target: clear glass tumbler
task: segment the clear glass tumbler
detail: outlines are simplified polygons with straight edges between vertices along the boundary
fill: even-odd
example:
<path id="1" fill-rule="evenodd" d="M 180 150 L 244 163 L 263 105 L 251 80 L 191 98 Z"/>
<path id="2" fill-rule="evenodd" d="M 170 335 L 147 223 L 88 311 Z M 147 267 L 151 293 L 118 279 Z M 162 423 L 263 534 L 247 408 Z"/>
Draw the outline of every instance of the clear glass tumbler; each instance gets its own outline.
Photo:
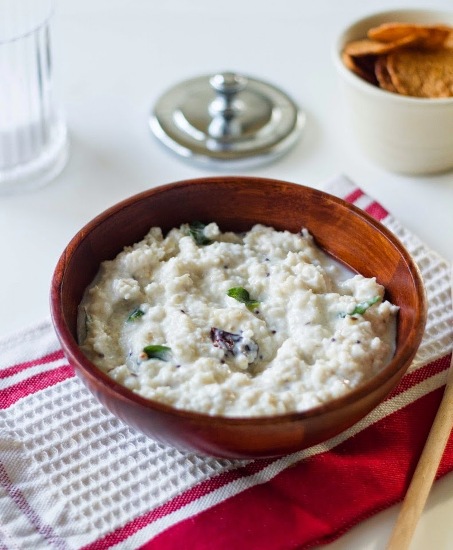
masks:
<path id="1" fill-rule="evenodd" d="M 52 74 L 52 50 L 50 25 L 54 10 L 54 0 L 0 0 L 0 193 L 12 193 L 40 186 L 49 182 L 64 168 L 68 155 L 68 142 L 66 124 L 55 98 Z"/>

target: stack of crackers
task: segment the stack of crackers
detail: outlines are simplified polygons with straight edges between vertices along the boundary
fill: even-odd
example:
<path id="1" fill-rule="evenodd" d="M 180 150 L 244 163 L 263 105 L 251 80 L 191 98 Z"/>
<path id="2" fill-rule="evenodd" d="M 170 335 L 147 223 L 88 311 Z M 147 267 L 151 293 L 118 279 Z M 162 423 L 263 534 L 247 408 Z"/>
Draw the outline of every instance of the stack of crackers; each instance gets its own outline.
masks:
<path id="1" fill-rule="evenodd" d="M 421 98 L 438 98 L 453 97 L 453 28 L 442 24 L 426 26 L 408 23 L 389 22 L 370 29 L 366 38 L 349 42 L 342 52 L 343 63 L 352 71 L 370 83 L 390 92 Z"/>

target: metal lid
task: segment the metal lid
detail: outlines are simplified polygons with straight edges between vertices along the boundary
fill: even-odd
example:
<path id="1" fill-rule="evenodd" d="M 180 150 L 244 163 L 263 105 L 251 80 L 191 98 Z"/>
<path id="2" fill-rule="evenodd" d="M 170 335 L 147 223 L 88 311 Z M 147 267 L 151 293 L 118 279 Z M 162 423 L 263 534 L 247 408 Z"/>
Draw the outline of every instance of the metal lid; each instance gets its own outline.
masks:
<path id="1" fill-rule="evenodd" d="M 185 158 L 208 165 L 237 166 L 256 164 L 275 159 L 287 151 L 297 141 L 305 122 L 305 115 L 284 92 L 265 82 L 230 72 L 226 72 L 208 76 L 201 76 L 180 83 L 170 89 L 159 98 L 148 121 L 153 132 L 161 142 L 173 151 Z"/>

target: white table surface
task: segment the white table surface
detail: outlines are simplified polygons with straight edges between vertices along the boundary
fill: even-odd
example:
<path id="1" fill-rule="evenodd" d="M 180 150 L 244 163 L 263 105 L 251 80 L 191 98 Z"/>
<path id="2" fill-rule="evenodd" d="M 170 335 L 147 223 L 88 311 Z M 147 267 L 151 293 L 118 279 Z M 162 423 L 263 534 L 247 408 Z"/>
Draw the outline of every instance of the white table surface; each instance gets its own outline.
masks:
<path id="1" fill-rule="evenodd" d="M 341 27 L 355 18 L 374 11 L 402 7 L 428 7 L 428 3 L 415 0 L 384 1 L 332 0 L 263 2 L 259 0 L 230 0 L 227 4 L 205 0 L 133 0 L 60 0 L 54 28 L 58 93 L 66 113 L 71 141 L 70 161 L 62 174 L 50 185 L 28 193 L 0 198 L 1 301 L 0 338 L 49 315 L 48 299 L 50 282 L 56 261 L 70 238 L 92 217 L 123 198 L 159 184 L 214 174 L 180 160 L 162 148 L 148 131 L 147 118 L 151 106 L 165 89 L 184 79 L 203 74 L 232 70 L 267 80 L 287 91 L 307 113 L 307 124 L 301 141 L 283 158 L 269 166 L 240 171 L 244 174 L 277 178 L 317 187 L 337 173 L 346 173 L 432 248 L 447 258 L 453 259 L 453 172 L 429 177 L 411 177 L 392 174 L 371 163 L 363 156 L 344 122 L 331 55 L 332 44 Z M 453 473 L 435 484 L 411 545 L 414 550 L 453 548 Z M 397 505 L 360 524 L 329 547 L 333 550 L 384 549 L 398 510 Z M 430 0 L 429 8 L 451 9 L 451 0 Z"/>

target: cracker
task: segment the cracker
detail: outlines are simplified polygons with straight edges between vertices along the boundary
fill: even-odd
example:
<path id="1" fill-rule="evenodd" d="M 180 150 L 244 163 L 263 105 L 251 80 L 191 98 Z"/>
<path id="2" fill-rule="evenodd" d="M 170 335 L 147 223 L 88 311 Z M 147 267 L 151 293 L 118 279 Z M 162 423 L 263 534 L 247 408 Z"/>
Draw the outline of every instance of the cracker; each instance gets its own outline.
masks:
<path id="1" fill-rule="evenodd" d="M 417 47 L 425 48 L 430 49 L 436 49 L 445 47 L 445 46 L 450 39 L 452 35 L 452 30 L 450 27 L 438 25 L 439 26 L 433 26 L 426 30 L 426 32 L 417 42 Z"/>
<path id="2" fill-rule="evenodd" d="M 378 56 L 375 63 L 375 73 L 379 86 L 383 89 L 393 93 L 398 93 L 398 91 L 395 87 L 391 78 L 387 65 L 387 56 Z"/>
<path id="3" fill-rule="evenodd" d="M 434 25 L 421 25 L 415 24 L 390 22 L 370 29 L 367 34 L 368 38 L 374 41 L 389 43 L 404 39 L 406 37 L 411 36 L 415 38 L 414 42 L 417 47 L 424 48 L 434 49 L 443 47 L 444 45 L 451 36 L 452 28 L 442 24 Z"/>
<path id="4" fill-rule="evenodd" d="M 342 56 L 346 66 L 357 75 L 369 82 L 387 91 L 417 97 L 435 98 L 444 97 L 453 97 L 453 27 L 441 24 L 424 25 L 407 22 L 389 22 L 369 29 L 366 38 L 352 41 L 345 46 Z"/>
<path id="5" fill-rule="evenodd" d="M 358 57 L 366 55 L 378 55 L 385 54 L 396 49 L 414 42 L 418 38 L 415 36 L 409 35 L 392 42 L 382 42 L 371 40 L 367 38 L 353 41 L 347 43 L 343 50 L 345 54 L 354 57 Z"/>
<path id="6" fill-rule="evenodd" d="M 343 51 L 342 56 L 343 62 L 347 68 L 363 79 L 372 84 L 377 85 L 378 83 L 376 79 L 374 68 L 374 64 L 375 56 L 366 56 L 354 57 L 344 52 Z"/>
<path id="7" fill-rule="evenodd" d="M 384 42 L 392 42 L 399 39 L 403 38 L 408 35 L 414 34 L 417 26 L 412 24 L 404 23 L 390 22 L 379 25 L 368 30 L 367 35 L 369 39 Z"/>
<path id="8" fill-rule="evenodd" d="M 449 34 L 445 41 L 443 46 L 446 48 L 453 48 L 453 29 L 451 29 Z"/>
<path id="9" fill-rule="evenodd" d="M 409 96 L 425 98 L 434 98 L 453 97 L 453 49 L 442 48 L 434 51 L 411 49 L 404 49 L 391 52 L 387 58 L 387 67 L 392 82 L 398 93 Z"/>

